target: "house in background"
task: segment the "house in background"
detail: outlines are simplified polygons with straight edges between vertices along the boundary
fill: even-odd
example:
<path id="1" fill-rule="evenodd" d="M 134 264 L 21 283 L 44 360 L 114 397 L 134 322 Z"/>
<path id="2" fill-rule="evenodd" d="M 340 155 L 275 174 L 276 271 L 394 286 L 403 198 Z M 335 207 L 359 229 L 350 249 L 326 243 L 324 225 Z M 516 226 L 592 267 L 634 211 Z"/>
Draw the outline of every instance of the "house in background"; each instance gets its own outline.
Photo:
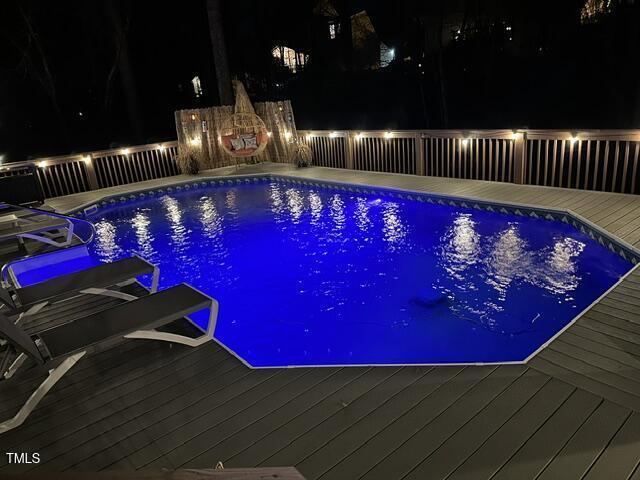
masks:
<path id="1" fill-rule="evenodd" d="M 395 49 L 382 42 L 369 15 L 365 10 L 348 11 L 345 6 L 341 12 L 330 0 L 320 0 L 316 5 L 313 11 L 314 19 L 314 51 L 319 50 L 323 56 L 330 55 L 334 63 L 337 58 L 342 70 L 371 70 L 385 67 L 395 59 Z"/>

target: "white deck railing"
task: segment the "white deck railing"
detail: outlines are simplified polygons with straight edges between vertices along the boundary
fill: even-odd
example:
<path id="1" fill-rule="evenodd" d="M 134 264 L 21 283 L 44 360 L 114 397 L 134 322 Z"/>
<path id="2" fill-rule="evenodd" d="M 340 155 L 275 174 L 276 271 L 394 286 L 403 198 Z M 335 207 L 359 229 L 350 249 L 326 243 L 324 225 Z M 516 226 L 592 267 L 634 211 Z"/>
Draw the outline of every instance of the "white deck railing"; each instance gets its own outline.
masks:
<path id="1" fill-rule="evenodd" d="M 18 174 L 29 169 L 35 169 L 36 175 L 46 198 L 61 196 L 102 188 L 171 176 L 179 174 L 175 159 L 178 149 L 177 141 L 172 141 L 125 148 L 97 151 L 64 156 L 41 158 L 24 162 L 11 163 L 0 167 L 0 176 Z"/>
<path id="2" fill-rule="evenodd" d="M 473 179 L 625 193 L 640 193 L 639 165 L 640 130 L 583 131 L 575 132 L 552 130 L 413 130 L 409 131 L 299 131 L 314 153 L 314 164 L 330 167 L 445 177 Z"/>
<path id="3" fill-rule="evenodd" d="M 577 132 L 551 130 L 468 130 L 352 131 L 302 131 L 297 133 L 312 148 L 314 165 L 337 168 L 507 182 L 523 184 L 640 194 L 640 130 L 581 131 Z M 178 152 L 178 143 L 174 141 L 118 149 L 106 150 L 67 156 L 44 158 L 0 166 L 0 176 L 12 175 L 33 168 L 47 198 L 176 175 L 179 171 L 175 159 Z"/>

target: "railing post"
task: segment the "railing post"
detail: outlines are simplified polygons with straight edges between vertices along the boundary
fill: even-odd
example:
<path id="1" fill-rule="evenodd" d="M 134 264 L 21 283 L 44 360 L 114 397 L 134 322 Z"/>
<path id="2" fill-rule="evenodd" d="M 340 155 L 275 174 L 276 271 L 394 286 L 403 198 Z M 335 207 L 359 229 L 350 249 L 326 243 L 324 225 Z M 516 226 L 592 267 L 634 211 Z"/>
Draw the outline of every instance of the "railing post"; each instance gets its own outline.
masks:
<path id="1" fill-rule="evenodd" d="M 90 154 L 84 158 L 86 169 L 88 182 L 90 190 L 96 190 L 100 188 L 95 170 L 94 162 L 94 158 L 92 154 Z"/>
<path id="2" fill-rule="evenodd" d="M 346 132 L 344 151 L 345 159 L 345 169 L 354 169 L 354 162 L 353 153 L 354 147 L 353 142 L 353 138 L 350 131 Z"/>
<path id="3" fill-rule="evenodd" d="M 426 175 L 426 163 L 424 143 L 425 143 L 422 134 L 418 134 L 414 137 L 415 149 L 415 169 L 416 175 L 422 176 Z"/>
<path id="4" fill-rule="evenodd" d="M 527 156 L 527 139 L 526 132 L 518 132 L 515 134 L 514 155 L 514 184 L 521 184 L 525 183 L 525 179 Z"/>

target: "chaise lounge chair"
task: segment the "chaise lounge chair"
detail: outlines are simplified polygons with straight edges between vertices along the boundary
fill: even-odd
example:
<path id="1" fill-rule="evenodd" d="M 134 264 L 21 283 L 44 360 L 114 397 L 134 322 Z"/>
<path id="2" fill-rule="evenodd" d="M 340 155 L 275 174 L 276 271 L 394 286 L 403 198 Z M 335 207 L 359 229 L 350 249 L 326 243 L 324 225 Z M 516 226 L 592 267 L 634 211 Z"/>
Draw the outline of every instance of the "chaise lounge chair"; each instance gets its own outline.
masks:
<path id="1" fill-rule="evenodd" d="M 11 354 L 19 352 L 49 371 L 48 376 L 32 394 L 14 417 L 0 424 L 0 434 L 8 431 L 22 424 L 31 412 L 54 385 L 87 353 L 109 346 L 120 338 L 139 338 L 161 340 L 195 347 L 212 340 L 218 312 L 218 304 L 216 300 L 185 284 L 181 284 L 165 290 L 145 296 L 61 325 L 28 334 L 5 315 L 0 312 L 0 334 L 9 344 L 5 357 L 0 363 L 0 375 L 8 371 Z M 196 325 L 186 316 L 207 308 L 211 310 L 206 331 L 196 326 L 201 335 L 195 338 L 181 334 L 155 330 L 164 327 L 180 327 L 183 322 L 192 329 Z"/>
<path id="2" fill-rule="evenodd" d="M 6 222 L 0 229 L 0 242 L 4 242 L 12 240 L 19 241 L 25 239 L 29 239 L 58 247 L 65 247 L 70 245 L 73 240 L 74 225 L 71 221 L 62 217 L 54 217 L 42 218 L 43 215 L 16 216 L 12 214 L 11 222 Z M 66 230 L 63 241 L 56 240 L 56 233 L 62 230 Z"/>
<path id="3" fill-rule="evenodd" d="M 8 290 L 0 287 L 0 308 L 3 304 L 10 309 L 4 315 L 18 315 L 15 321 L 16 325 L 26 317 L 33 317 L 47 305 L 54 304 L 81 295 L 101 295 L 120 299 L 124 301 L 135 300 L 139 295 L 123 292 L 122 288 L 135 282 L 138 276 L 153 274 L 151 293 L 156 293 L 159 280 L 159 268 L 138 256 L 131 257 L 58 277 L 29 286 L 14 289 L 13 298 Z M 20 353 L 4 374 L 4 378 L 10 378 L 28 357 L 24 353 Z M 4 345 L 7 341 L 0 339 L 0 344 Z"/>
<path id="4" fill-rule="evenodd" d="M 151 294 L 157 291 L 159 276 L 159 268 L 136 255 L 131 257 L 100 265 L 84 270 L 64 275 L 33 285 L 13 289 L 15 300 L 7 290 L 0 287 L 0 303 L 4 303 L 13 313 L 20 313 L 24 315 L 32 315 L 36 313 L 46 305 L 58 302 L 80 294 L 104 295 L 131 301 L 137 297 L 114 289 L 111 287 L 121 287 L 134 282 L 136 278 L 143 275 L 152 274 Z"/>

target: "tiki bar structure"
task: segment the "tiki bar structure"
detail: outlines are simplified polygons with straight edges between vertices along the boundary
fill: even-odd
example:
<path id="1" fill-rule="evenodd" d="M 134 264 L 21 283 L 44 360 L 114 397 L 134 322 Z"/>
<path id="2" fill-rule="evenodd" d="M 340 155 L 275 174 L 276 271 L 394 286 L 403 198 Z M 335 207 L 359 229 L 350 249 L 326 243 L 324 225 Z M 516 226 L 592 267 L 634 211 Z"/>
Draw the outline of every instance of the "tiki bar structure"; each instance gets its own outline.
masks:
<path id="1" fill-rule="evenodd" d="M 7 3 L 0 91 L 16 91 L 0 115 L 0 219 L 0 477 L 35 479 L 427 479 L 640 479 L 640 90 L 631 72 L 615 79 L 604 71 L 640 54 L 640 2 L 630 0 L 558 2 L 394 2 L 314 0 L 310 2 L 211 0 L 197 4 L 146 7 L 124 0 L 58 7 L 36 1 Z M 48 19 L 61 26 L 55 33 L 46 27 Z"/>

